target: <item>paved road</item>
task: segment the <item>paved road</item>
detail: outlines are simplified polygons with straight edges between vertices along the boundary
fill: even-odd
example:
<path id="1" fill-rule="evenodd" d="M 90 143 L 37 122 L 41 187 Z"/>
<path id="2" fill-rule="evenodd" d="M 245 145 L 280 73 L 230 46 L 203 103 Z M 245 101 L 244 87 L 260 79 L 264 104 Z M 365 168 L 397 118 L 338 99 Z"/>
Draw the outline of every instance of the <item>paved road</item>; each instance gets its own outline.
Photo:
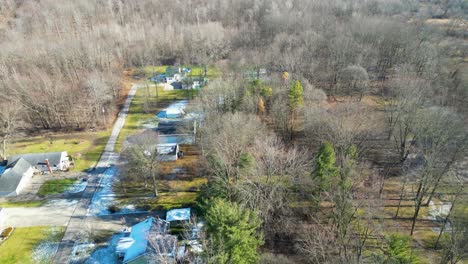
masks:
<path id="1" fill-rule="evenodd" d="M 95 218 L 87 216 L 89 206 L 93 196 L 99 185 L 101 174 L 108 166 L 117 163 L 119 157 L 118 153 L 114 152 L 116 143 L 120 132 L 124 125 L 129 109 L 131 103 L 136 93 L 138 87 L 137 85 L 133 85 L 128 95 L 124 105 L 119 114 L 107 143 L 96 168 L 96 173 L 90 174 L 88 181 L 88 185 L 82 195 L 74 209 L 66 228 L 65 234 L 61 242 L 57 253 L 54 259 L 54 263 L 69 263 L 69 256 L 71 255 L 74 243 L 78 238 L 80 230 L 82 230 L 87 227 L 88 223 L 98 223 L 99 227 L 107 226 L 107 228 L 115 230 L 116 229 L 115 222 L 106 223 Z"/>

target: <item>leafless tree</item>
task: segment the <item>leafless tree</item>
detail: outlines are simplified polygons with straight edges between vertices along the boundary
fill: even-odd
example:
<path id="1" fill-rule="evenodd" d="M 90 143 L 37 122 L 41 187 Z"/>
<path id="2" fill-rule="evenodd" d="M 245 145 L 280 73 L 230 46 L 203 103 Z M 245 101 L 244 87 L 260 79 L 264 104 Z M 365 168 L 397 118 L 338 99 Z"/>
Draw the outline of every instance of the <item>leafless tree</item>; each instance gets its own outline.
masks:
<path id="1" fill-rule="evenodd" d="M 457 115 L 446 109 L 436 108 L 430 108 L 419 114 L 418 120 L 418 124 L 415 130 L 416 138 L 416 157 L 414 161 L 416 168 L 414 171 L 417 176 L 417 188 L 415 196 L 415 209 L 411 231 L 411 236 L 413 234 L 416 222 L 421 206 L 426 205 L 430 202 L 442 179 L 450 170 L 456 161 L 460 159 L 466 152 L 466 136 L 464 123 Z"/>
<path id="2" fill-rule="evenodd" d="M 8 151 L 8 145 L 18 128 L 22 126 L 22 118 L 21 114 L 23 109 L 20 103 L 13 101 L 5 101 L 5 103 L 0 106 L 3 110 L 0 113 L 0 135 L 2 138 L 2 153 L 1 157 L 6 160 L 8 156 L 7 149 Z"/>
<path id="3" fill-rule="evenodd" d="M 158 197 L 158 191 L 159 169 L 161 161 L 157 146 L 158 142 L 158 138 L 156 133 L 147 133 L 145 134 L 132 137 L 132 143 L 124 147 L 122 154 L 128 162 L 125 165 L 124 174 L 129 174 L 131 175 L 138 174 L 143 177 L 146 186 L 146 178 L 149 177 L 152 181 L 154 196 Z"/>

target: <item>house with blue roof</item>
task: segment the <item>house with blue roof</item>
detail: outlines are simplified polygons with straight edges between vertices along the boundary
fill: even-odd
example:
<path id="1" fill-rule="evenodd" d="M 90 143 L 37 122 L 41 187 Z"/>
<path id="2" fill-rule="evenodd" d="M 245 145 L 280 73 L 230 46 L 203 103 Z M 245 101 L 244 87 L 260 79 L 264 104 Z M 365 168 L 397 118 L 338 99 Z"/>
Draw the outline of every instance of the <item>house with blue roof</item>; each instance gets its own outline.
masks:
<path id="1" fill-rule="evenodd" d="M 116 253 L 122 260 L 123 264 L 164 263 L 176 263 L 177 247 L 177 237 L 172 235 L 167 234 L 169 227 L 169 222 L 151 217 L 131 227 L 129 232 L 123 237 L 119 239 L 116 249 Z"/>

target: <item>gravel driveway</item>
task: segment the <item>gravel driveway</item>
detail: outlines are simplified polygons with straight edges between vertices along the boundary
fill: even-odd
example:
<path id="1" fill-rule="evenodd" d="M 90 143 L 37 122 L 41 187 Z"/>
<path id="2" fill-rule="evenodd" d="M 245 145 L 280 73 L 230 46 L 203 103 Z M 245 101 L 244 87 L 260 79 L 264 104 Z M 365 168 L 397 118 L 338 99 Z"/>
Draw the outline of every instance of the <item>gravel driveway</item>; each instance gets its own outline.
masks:
<path id="1" fill-rule="evenodd" d="M 70 219 L 77 203 L 77 200 L 73 200 L 69 201 L 65 200 L 55 200 L 57 201 L 52 201 L 46 205 L 40 207 L 26 208 L 4 208 L 3 210 L 2 225 L 0 230 L 9 226 L 18 227 L 41 226 L 65 226 Z"/>

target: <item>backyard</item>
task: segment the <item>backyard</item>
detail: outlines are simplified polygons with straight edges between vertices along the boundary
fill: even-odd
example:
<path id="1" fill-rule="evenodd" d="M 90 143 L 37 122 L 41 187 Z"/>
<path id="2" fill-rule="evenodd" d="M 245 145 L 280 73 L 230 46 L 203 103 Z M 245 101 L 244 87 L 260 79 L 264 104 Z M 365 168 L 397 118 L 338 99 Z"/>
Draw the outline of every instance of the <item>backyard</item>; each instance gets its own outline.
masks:
<path id="1" fill-rule="evenodd" d="M 69 155 L 73 158 L 75 166 L 72 170 L 75 171 L 81 171 L 89 169 L 92 166 L 96 164 L 104 148 L 111 131 L 110 128 L 102 131 L 66 133 L 60 134 L 56 133 L 52 134 L 24 138 L 17 141 L 10 145 L 9 150 L 10 155 L 16 154 L 50 152 L 67 151 Z"/>

